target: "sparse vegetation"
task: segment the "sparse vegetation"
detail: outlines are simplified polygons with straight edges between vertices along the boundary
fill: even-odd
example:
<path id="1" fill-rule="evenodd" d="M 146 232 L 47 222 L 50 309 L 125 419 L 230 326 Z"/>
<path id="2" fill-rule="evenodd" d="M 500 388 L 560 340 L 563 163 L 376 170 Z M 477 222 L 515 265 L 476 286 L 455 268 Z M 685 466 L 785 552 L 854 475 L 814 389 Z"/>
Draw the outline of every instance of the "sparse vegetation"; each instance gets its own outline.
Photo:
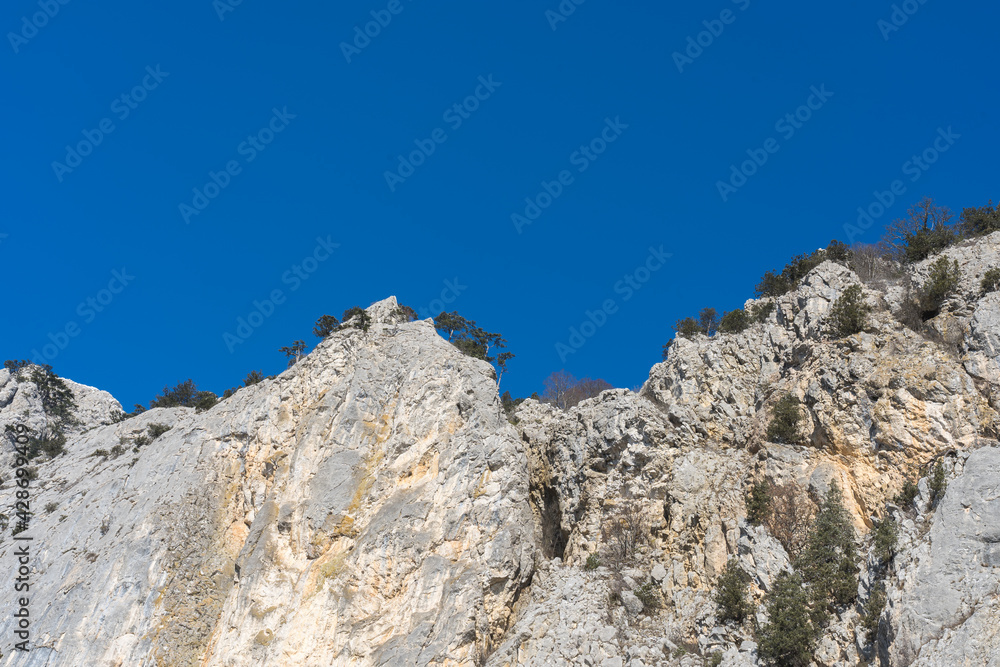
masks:
<path id="1" fill-rule="evenodd" d="M 925 319 L 936 315 L 944 301 L 957 290 L 962 276 L 957 260 L 948 261 L 947 257 L 940 257 L 931 267 L 929 275 L 920 292 L 920 305 L 925 314 Z"/>
<path id="2" fill-rule="evenodd" d="M 865 630 L 866 642 L 870 644 L 874 643 L 878 633 L 880 618 L 885 606 L 887 598 L 884 585 L 879 583 L 872 591 L 863 608 L 861 622 L 861 627 Z"/>
<path id="3" fill-rule="evenodd" d="M 362 330 L 362 332 L 367 333 L 372 322 L 372 318 L 367 311 L 359 306 L 355 306 L 346 310 L 342 315 L 340 328 L 344 328 L 350 326 Z M 352 320 L 351 324 L 347 324 Z"/>
<path id="4" fill-rule="evenodd" d="M 930 492 L 930 503 L 932 508 L 935 508 L 944 496 L 947 486 L 945 471 L 942 461 L 939 460 L 934 467 L 928 484 Z"/>
<path id="5" fill-rule="evenodd" d="M 724 571 L 717 581 L 714 594 L 714 600 L 717 606 L 717 620 L 722 623 L 731 622 L 742 624 L 751 613 L 752 608 L 748 595 L 750 577 L 742 568 L 736 559 L 730 559 Z"/>
<path id="6" fill-rule="evenodd" d="M 985 272 L 981 282 L 981 289 L 984 294 L 1000 289 L 1000 268 L 994 267 L 989 269 Z"/>
<path id="7" fill-rule="evenodd" d="M 736 310 L 725 312 L 719 324 L 718 329 L 721 333 L 738 333 L 743 331 L 749 327 L 752 323 L 751 318 L 744 309 L 741 308 Z"/>
<path id="8" fill-rule="evenodd" d="M 814 514 L 814 506 L 803 491 L 793 481 L 770 487 L 770 509 L 765 519 L 765 525 L 769 533 L 782 544 L 785 550 L 793 560 L 801 553 L 807 541 Z"/>
<path id="9" fill-rule="evenodd" d="M 809 588 L 813 602 L 813 619 L 819 623 L 824 622 L 834 607 L 847 604 L 856 599 L 858 584 L 858 572 L 854 530 L 848 513 L 843 504 L 840 488 L 834 482 L 827 491 L 812 526 L 805 547 L 794 561 L 794 566 L 802 575 Z"/>
<path id="10" fill-rule="evenodd" d="M 767 520 L 771 511 L 771 505 L 770 486 L 765 478 L 751 487 L 750 491 L 745 500 L 747 511 L 746 521 L 752 525 L 763 525 Z"/>
<path id="11" fill-rule="evenodd" d="M 618 568 L 633 561 L 638 547 L 648 541 L 648 529 L 642 508 L 636 501 L 626 501 L 623 505 L 613 511 L 611 515 L 604 523 L 602 530 L 603 540 L 607 547 L 610 559 Z"/>
<path id="12" fill-rule="evenodd" d="M 418 314 L 411 307 L 400 304 L 392 311 L 391 315 L 399 322 L 411 322 L 418 319 Z"/>
<path id="13" fill-rule="evenodd" d="M 210 391 L 199 391 L 193 380 L 189 379 L 176 385 L 172 388 L 165 386 L 162 393 L 156 396 L 150 403 L 150 409 L 156 408 L 193 407 L 199 412 L 209 409 L 218 402 L 218 397 Z"/>
<path id="14" fill-rule="evenodd" d="M 663 608 L 663 597 L 659 586 L 650 581 L 636 587 L 632 592 L 642 603 L 645 610 L 653 610 Z"/>
<path id="15" fill-rule="evenodd" d="M 829 318 L 829 328 L 832 335 L 837 338 L 843 338 L 864 331 L 868 325 L 868 318 L 872 310 L 871 306 L 866 303 L 862 288 L 858 285 L 851 285 L 837 298 L 832 307 Z"/>
<path id="16" fill-rule="evenodd" d="M 313 334 L 320 338 L 325 338 L 339 329 L 340 324 L 336 317 L 329 315 L 322 315 L 317 320 L 313 329 Z"/>
<path id="17" fill-rule="evenodd" d="M 596 552 L 591 552 L 588 556 L 585 563 L 584 569 L 590 571 L 595 570 L 601 566 L 601 560 Z"/>
<path id="18" fill-rule="evenodd" d="M 613 387 L 607 382 L 601 379 L 584 378 L 579 380 L 564 369 L 553 373 L 544 380 L 544 390 L 540 401 L 565 410 L 576 405 L 584 400 L 598 396 L 602 392 Z"/>
<path id="19" fill-rule="evenodd" d="M 44 507 L 45 513 L 50 514 L 55 511 L 58 507 L 58 503 L 54 502 L 48 502 Z"/>
<path id="20" fill-rule="evenodd" d="M 287 367 L 290 367 L 297 363 L 305 354 L 306 345 L 303 340 L 295 340 L 291 346 L 286 346 L 279 348 L 279 351 L 283 353 L 288 359 Z"/>
<path id="21" fill-rule="evenodd" d="M 900 492 L 894 497 L 893 502 L 904 509 L 912 508 L 916 497 L 919 493 L 919 489 L 915 481 L 911 478 L 907 478 Z"/>
<path id="22" fill-rule="evenodd" d="M 507 364 L 516 355 L 507 351 L 499 351 L 505 349 L 507 341 L 499 334 L 488 332 L 478 326 L 475 321 L 464 318 L 456 312 L 448 313 L 442 312 L 434 320 L 435 327 L 445 338 L 466 355 L 483 360 L 495 365 L 497 372 L 497 380 L 499 384 Z"/>
<path id="23" fill-rule="evenodd" d="M 988 234 L 1000 230 L 1000 205 L 994 206 L 991 199 L 987 206 L 964 208 L 961 215 L 960 226 L 962 234 L 967 237 L 976 237 Z"/>
<path id="24" fill-rule="evenodd" d="M 875 557 L 882 566 L 889 563 L 896 553 L 896 548 L 898 540 L 898 527 L 894 519 L 890 516 L 887 516 L 876 522 L 873 528 L 873 549 Z"/>
<path id="25" fill-rule="evenodd" d="M 800 440 L 799 428 L 802 420 L 800 401 L 797 396 L 786 392 L 777 402 L 772 410 L 772 418 L 768 425 L 766 433 L 767 441 L 786 444 L 797 444 Z"/>
<path id="26" fill-rule="evenodd" d="M 782 571 L 775 579 L 772 589 L 765 598 L 768 621 L 757 633 L 759 655 L 766 664 L 776 667 L 805 667 L 811 663 L 813 650 L 819 635 L 819 628 L 813 621 L 810 614 L 810 600 L 799 574 Z"/>
<path id="27" fill-rule="evenodd" d="M 148 425 L 147 429 L 149 436 L 153 441 L 171 429 L 173 427 L 160 423 L 152 423 Z"/>

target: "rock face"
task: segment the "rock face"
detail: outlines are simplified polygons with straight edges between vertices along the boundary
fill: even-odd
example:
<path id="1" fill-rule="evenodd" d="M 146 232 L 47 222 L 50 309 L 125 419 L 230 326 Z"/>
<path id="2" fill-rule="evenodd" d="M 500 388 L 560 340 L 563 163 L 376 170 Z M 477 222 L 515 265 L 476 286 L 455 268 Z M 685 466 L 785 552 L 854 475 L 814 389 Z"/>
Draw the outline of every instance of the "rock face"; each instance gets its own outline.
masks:
<path id="1" fill-rule="evenodd" d="M 72 439 L 68 453 L 40 466 L 33 494 L 33 637 L 36 648 L 15 664 L 114 665 L 471 664 L 498 643 L 511 620 L 512 606 L 533 575 L 534 525 L 528 501 L 528 469 L 524 448 L 500 410 L 491 366 L 462 356 L 424 321 L 401 326 L 382 319 L 366 334 L 353 328 L 331 335 L 318 349 L 279 377 L 245 389 L 201 415 L 188 408 L 151 410 L 120 424 L 98 426 Z M 153 422 L 172 427 L 151 444 L 109 461 L 89 454 L 144 430 Z M 11 637 L 12 597 L 4 595 L 2 631 Z M 22 390 L 30 402 L 31 386 L 21 386 L 7 407 L 20 408 Z M 0 545 L 0 561 L 13 559 L 9 533 Z M 51 514 L 40 511 L 48 502 L 59 502 Z"/>
<path id="2" fill-rule="evenodd" d="M 463 355 L 438 335 L 430 322 L 401 322 L 393 298 L 370 306 L 371 331 L 343 328 L 278 377 L 241 390 L 209 410 L 156 409 L 113 424 L 117 402 L 105 393 L 70 382 L 79 409 L 63 456 L 37 460 L 31 498 L 32 651 L 3 657 L 0 665 L 610 665 L 762 665 L 750 627 L 719 623 L 713 592 L 717 578 L 732 558 L 748 573 L 757 621 L 766 622 L 762 598 L 792 559 L 773 534 L 746 522 L 746 490 L 755 482 L 796 485 L 806 504 L 817 501 L 836 483 L 854 523 L 863 562 L 857 603 L 838 610 L 814 651 L 815 665 L 1000 665 L 1000 603 L 996 602 L 1000 556 L 1000 295 L 979 293 L 981 275 L 1000 262 L 1000 233 L 945 250 L 963 269 L 961 289 L 916 333 L 893 318 L 906 296 L 906 284 L 926 281 L 932 258 L 881 284 L 862 286 L 873 311 L 867 331 L 840 339 L 829 334 L 832 303 L 859 278 L 844 265 L 825 261 L 774 303 L 769 316 L 740 333 L 678 339 L 638 393 L 614 388 L 564 411 L 529 398 L 505 416 L 491 366 Z M 0 371 L 0 425 L 46 423 L 37 386 Z M 803 418 L 797 445 L 768 442 L 766 434 L 772 408 L 786 392 L 800 398 Z M 943 462 L 949 484 L 943 499 L 931 508 L 926 478 L 912 510 L 891 504 L 908 478 L 923 477 L 934 462 Z M 889 513 L 900 525 L 899 553 L 883 572 L 870 554 L 873 519 Z M 876 634 L 868 639 L 860 626 L 863 608 L 881 576 L 889 595 Z M 14 599 L 0 595 L 0 636 L 12 636 Z M 617 557 L 627 520 L 641 535 L 628 559 Z M 0 562 L 11 562 L 17 545 L 7 529 L 0 538 Z M 9 468 L 14 457 L 8 442 L 0 459 Z M 4 476 L 1 490 L 12 497 L 13 481 Z"/>

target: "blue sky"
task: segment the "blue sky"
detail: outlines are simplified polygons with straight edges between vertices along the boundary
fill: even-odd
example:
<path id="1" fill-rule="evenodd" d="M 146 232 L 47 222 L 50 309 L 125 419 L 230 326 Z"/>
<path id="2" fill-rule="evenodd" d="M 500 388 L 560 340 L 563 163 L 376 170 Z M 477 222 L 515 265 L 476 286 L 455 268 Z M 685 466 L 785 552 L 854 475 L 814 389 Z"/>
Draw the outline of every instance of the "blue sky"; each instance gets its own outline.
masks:
<path id="1" fill-rule="evenodd" d="M 792 256 L 849 236 L 844 229 L 898 181 L 886 211 L 852 240 L 876 241 L 883 225 L 926 194 L 955 209 L 996 199 L 998 6 L 927 1 L 820 4 L 742 0 L 671 4 L 605 2 L 469 3 L 413 0 L 267 3 L 181 2 L 165 7 L 118 1 L 95 3 L 16 0 L 0 16 L 6 44 L 0 48 L 4 145 L 0 165 L 6 204 L 0 230 L 6 282 L 0 348 L 5 359 L 28 357 L 50 344 L 48 361 L 60 375 L 108 390 L 129 407 L 186 378 L 220 394 L 255 368 L 276 374 L 285 366 L 278 348 L 302 337 L 312 346 L 315 319 L 392 295 L 425 312 L 445 293 L 452 309 L 505 336 L 516 356 L 501 386 L 518 396 L 541 390 L 543 377 L 560 368 L 630 388 L 643 382 L 676 320 L 709 305 L 723 311 L 742 305 L 765 269 L 779 268 Z M 226 345 L 225 335 L 277 289 L 283 298 L 242 343 Z M 571 327 L 593 334 L 571 342 Z"/>

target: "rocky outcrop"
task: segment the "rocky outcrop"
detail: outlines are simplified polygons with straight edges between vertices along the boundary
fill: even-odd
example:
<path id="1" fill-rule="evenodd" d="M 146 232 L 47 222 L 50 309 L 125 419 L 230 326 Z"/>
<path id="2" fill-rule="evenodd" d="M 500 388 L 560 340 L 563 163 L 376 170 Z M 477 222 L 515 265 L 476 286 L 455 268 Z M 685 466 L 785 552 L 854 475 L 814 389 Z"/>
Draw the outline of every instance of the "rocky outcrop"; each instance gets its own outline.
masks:
<path id="1" fill-rule="evenodd" d="M 1000 653 L 994 568 L 1000 564 L 1000 516 L 996 506 L 1000 381 L 1000 297 L 978 293 L 981 274 L 1000 263 L 1000 233 L 946 251 L 965 271 L 961 290 L 919 332 L 905 328 L 893 315 L 906 297 L 907 284 L 925 282 L 932 259 L 893 279 L 862 289 L 873 310 L 868 330 L 842 339 L 831 337 L 828 317 L 834 301 L 859 278 L 844 265 L 825 261 L 774 303 L 770 315 L 741 333 L 678 339 L 638 393 L 614 388 L 564 411 L 529 398 L 505 416 L 490 364 L 464 356 L 425 322 L 403 322 L 392 298 L 370 306 L 371 330 L 343 327 L 280 376 L 241 390 L 208 411 L 157 408 L 115 424 L 116 401 L 106 393 L 69 382 L 78 407 L 64 455 L 33 461 L 38 477 L 32 484 L 32 652 L 3 657 L 2 665 L 606 665 L 699 667 L 711 657 L 727 667 L 760 664 L 751 629 L 720 623 L 712 596 L 717 578 L 732 558 L 750 575 L 756 620 L 766 621 L 760 602 L 791 558 L 768 530 L 746 523 L 745 493 L 754 482 L 793 483 L 815 501 L 836 483 L 853 518 L 861 553 L 869 551 L 872 519 L 893 512 L 901 526 L 900 552 L 885 573 L 867 558 L 856 604 L 838 610 L 814 653 L 817 666 L 832 667 L 879 659 L 886 666 L 988 664 Z M 35 429 L 46 423 L 36 386 L 0 370 L 0 426 L 20 423 Z M 943 500 L 931 509 L 926 479 L 913 511 L 890 504 L 908 477 L 919 477 L 936 461 L 944 461 L 950 482 Z M 773 405 L 787 392 L 801 399 L 803 420 L 798 444 L 769 443 L 766 433 Z M 879 577 L 887 577 L 888 602 L 873 646 L 859 626 L 861 611 Z M 623 516 L 642 534 L 630 559 L 615 559 Z M 13 599 L 0 595 L 0 636 L 11 636 Z M 13 559 L 9 529 L 0 538 L 0 562 Z M 9 467 L 14 457 L 7 443 L 0 460 Z"/>
<path id="2" fill-rule="evenodd" d="M 472 664 L 491 651 L 510 623 L 513 606 L 533 575 L 535 535 L 528 499 L 526 451 L 501 413 L 491 366 L 461 355 L 424 321 L 401 326 L 381 318 L 367 334 L 352 328 L 337 332 L 282 376 L 245 389 L 203 414 L 187 408 L 151 410 L 122 423 L 97 426 L 71 439 L 68 453 L 40 466 L 32 497 L 34 649 L 20 664 L 113 665 Z M 153 422 L 172 427 L 151 444 L 109 459 L 90 454 L 142 431 Z M 2 597 L 0 632 L 11 637 L 12 597 Z M 0 561 L 12 560 L 9 533 L 0 544 Z M 21 405 L 15 398 L 4 411 L 7 419 L 18 420 Z M 40 510 L 50 502 L 59 503 L 50 513 Z"/>

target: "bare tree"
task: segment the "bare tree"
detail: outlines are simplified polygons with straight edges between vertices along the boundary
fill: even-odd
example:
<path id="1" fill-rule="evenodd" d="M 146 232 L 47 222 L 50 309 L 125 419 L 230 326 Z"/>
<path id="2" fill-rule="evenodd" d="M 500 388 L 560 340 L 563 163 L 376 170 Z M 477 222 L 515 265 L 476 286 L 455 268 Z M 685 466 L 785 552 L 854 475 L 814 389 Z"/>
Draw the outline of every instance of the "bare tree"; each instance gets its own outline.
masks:
<path id="1" fill-rule="evenodd" d="M 560 409 L 566 409 L 568 406 L 566 401 L 568 392 L 577 384 L 577 380 L 574 376 L 563 369 L 553 373 L 543 381 L 544 389 L 542 396 L 542 402 L 549 403 Z"/>
<path id="2" fill-rule="evenodd" d="M 932 198 L 925 197 L 916 204 L 907 210 L 907 216 L 903 218 L 897 218 L 887 225 L 886 230 L 879 245 L 885 254 L 895 261 L 902 261 L 905 257 L 908 238 L 921 230 L 933 231 L 944 229 L 953 216 L 949 208 L 936 206 Z"/>
<path id="3" fill-rule="evenodd" d="M 561 370 L 550 375 L 544 382 L 544 391 L 541 398 L 542 402 L 551 404 L 561 409 L 567 409 L 586 399 L 599 395 L 602 391 L 613 388 L 611 384 L 601 379 L 592 379 L 588 377 L 578 381 L 571 373 Z"/>
<path id="4" fill-rule="evenodd" d="M 797 556 L 805 545 L 815 511 L 812 501 L 806 496 L 797 484 L 791 482 L 771 487 L 771 510 L 765 522 L 769 533 L 779 541 L 793 560 Z"/>
<path id="5" fill-rule="evenodd" d="M 634 560 L 637 548 L 648 540 L 648 532 L 647 523 L 641 505 L 635 501 L 626 501 L 610 515 L 602 527 L 602 538 L 607 546 L 610 560 L 619 567 Z"/>

